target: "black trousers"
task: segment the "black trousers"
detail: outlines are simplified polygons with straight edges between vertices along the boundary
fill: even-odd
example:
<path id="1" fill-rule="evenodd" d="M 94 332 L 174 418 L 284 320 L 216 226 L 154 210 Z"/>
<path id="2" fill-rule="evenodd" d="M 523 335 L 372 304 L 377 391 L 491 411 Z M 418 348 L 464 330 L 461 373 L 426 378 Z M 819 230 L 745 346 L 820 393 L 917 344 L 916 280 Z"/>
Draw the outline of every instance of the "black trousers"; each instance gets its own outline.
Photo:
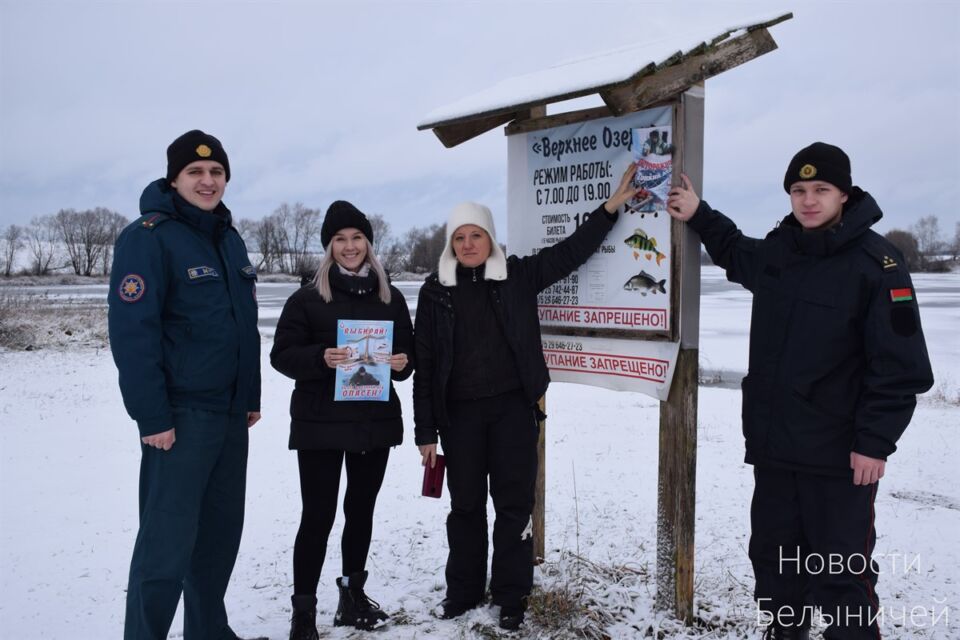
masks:
<path id="1" fill-rule="evenodd" d="M 341 542 L 342 560 L 342 576 L 364 571 L 372 535 L 373 515 L 377 496 L 382 485 L 389 454 L 388 447 L 363 453 L 345 452 L 341 450 L 298 450 L 298 457 L 302 504 L 302 515 L 293 553 L 294 593 L 298 595 L 312 595 L 316 593 L 326 552 L 328 536 L 333 526 L 336 514 L 342 465 L 346 461 L 347 484 L 343 507 L 345 519 Z"/>
<path id="2" fill-rule="evenodd" d="M 759 609 L 778 619 L 785 626 L 808 626 L 811 617 L 802 618 L 805 605 L 819 607 L 824 620 L 832 621 L 824 635 L 825 639 L 880 639 L 878 626 L 869 624 L 879 605 L 875 590 L 878 572 L 871 556 L 875 544 L 874 507 L 877 485 L 857 486 L 848 478 L 755 467 L 755 487 L 751 509 L 751 534 L 749 553 L 756 577 L 755 596 Z"/>
<path id="3" fill-rule="evenodd" d="M 496 514 L 493 530 L 493 553 L 490 588 L 493 604 L 522 607 L 533 585 L 532 520 L 537 470 L 537 443 L 539 430 L 534 411 L 519 390 L 488 398 L 450 403 L 451 425 L 439 431 L 446 463 L 451 509 L 447 522 L 449 553 L 446 569 L 447 598 L 464 603 L 480 603 L 485 593 L 488 543 L 487 506 L 488 483 Z"/>

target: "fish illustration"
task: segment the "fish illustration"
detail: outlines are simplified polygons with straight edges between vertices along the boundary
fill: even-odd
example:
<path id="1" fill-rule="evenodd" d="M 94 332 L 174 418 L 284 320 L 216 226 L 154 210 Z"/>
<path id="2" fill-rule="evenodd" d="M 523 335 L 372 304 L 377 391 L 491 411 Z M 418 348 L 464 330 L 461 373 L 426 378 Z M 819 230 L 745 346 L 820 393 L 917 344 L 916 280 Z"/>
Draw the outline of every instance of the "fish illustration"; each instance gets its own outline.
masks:
<path id="1" fill-rule="evenodd" d="M 665 286 L 665 279 L 658 281 L 644 271 L 633 276 L 623 285 L 623 289 L 629 291 L 639 291 L 644 297 L 649 293 L 658 293 L 656 292 L 666 293 Z"/>
<path id="2" fill-rule="evenodd" d="M 656 256 L 656 262 L 658 267 L 666 256 L 657 249 L 657 242 L 655 238 L 650 238 L 642 229 L 636 228 L 634 234 L 624 240 L 625 244 L 634 249 L 634 257 L 638 259 L 638 251 L 647 252 L 645 257 L 649 260 L 652 254 Z"/>

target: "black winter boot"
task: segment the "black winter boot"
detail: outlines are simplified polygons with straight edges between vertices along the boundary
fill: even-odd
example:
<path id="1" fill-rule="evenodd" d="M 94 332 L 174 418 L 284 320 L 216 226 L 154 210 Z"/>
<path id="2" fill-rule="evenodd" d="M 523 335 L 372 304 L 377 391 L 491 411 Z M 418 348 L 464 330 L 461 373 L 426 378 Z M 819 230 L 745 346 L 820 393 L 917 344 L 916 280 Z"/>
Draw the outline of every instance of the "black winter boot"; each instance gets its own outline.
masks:
<path id="1" fill-rule="evenodd" d="M 525 608 L 521 605 L 510 606 L 505 605 L 501 607 L 499 619 L 499 625 L 502 629 L 509 630 L 517 630 L 523 624 L 525 617 Z"/>
<path id="2" fill-rule="evenodd" d="M 293 595 L 291 598 L 293 613 L 291 619 L 291 627 L 289 640 L 320 640 L 316 626 L 316 611 L 317 597 L 310 595 Z"/>
<path id="3" fill-rule="evenodd" d="M 386 621 L 389 616 L 381 610 L 379 604 L 369 598 L 363 590 L 368 574 L 367 570 L 348 576 L 348 585 L 344 587 L 342 578 L 337 578 L 336 582 L 339 590 L 339 604 L 334 620 L 334 626 L 351 626 L 363 630 L 372 630 Z"/>

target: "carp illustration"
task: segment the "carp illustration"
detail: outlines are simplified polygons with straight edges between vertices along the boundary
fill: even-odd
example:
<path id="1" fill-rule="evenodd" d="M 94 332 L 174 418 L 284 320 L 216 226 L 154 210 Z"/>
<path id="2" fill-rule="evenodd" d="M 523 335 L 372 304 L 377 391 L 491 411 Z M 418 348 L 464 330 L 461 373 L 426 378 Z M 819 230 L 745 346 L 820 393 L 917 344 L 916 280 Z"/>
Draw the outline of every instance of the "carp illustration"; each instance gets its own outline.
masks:
<path id="1" fill-rule="evenodd" d="M 656 292 L 666 293 L 665 286 L 665 279 L 658 281 L 644 271 L 633 276 L 623 285 L 623 289 L 629 291 L 639 291 L 644 297 L 649 293 L 658 293 Z"/>
<path id="2" fill-rule="evenodd" d="M 659 267 L 661 263 L 666 256 L 657 249 L 657 242 L 655 238 L 650 238 L 642 229 L 637 228 L 633 234 L 624 240 L 625 244 L 634 249 L 634 258 L 639 259 L 639 252 L 645 252 L 647 260 L 651 259 L 651 255 L 656 256 L 656 263 Z"/>

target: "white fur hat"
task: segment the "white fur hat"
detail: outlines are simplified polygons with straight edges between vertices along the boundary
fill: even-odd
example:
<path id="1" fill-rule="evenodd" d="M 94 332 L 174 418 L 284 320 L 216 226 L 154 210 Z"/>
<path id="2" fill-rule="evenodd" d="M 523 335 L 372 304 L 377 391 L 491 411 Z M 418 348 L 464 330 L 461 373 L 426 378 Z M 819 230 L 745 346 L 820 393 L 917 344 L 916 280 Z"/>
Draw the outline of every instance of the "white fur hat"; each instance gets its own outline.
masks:
<path id="1" fill-rule="evenodd" d="M 469 224 L 475 225 L 485 230 L 490 237 L 492 246 L 490 255 L 487 259 L 485 265 L 485 280 L 505 280 L 507 276 L 506 256 L 497 241 L 492 213 L 488 207 L 470 202 L 464 202 L 454 207 L 449 216 L 446 226 L 446 243 L 443 251 L 439 259 L 438 274 L 440 283 L 445 286 L 455 286 L 457 260 L 453 249 L 451 240 L 454 233 L 459 227 Z"/>

